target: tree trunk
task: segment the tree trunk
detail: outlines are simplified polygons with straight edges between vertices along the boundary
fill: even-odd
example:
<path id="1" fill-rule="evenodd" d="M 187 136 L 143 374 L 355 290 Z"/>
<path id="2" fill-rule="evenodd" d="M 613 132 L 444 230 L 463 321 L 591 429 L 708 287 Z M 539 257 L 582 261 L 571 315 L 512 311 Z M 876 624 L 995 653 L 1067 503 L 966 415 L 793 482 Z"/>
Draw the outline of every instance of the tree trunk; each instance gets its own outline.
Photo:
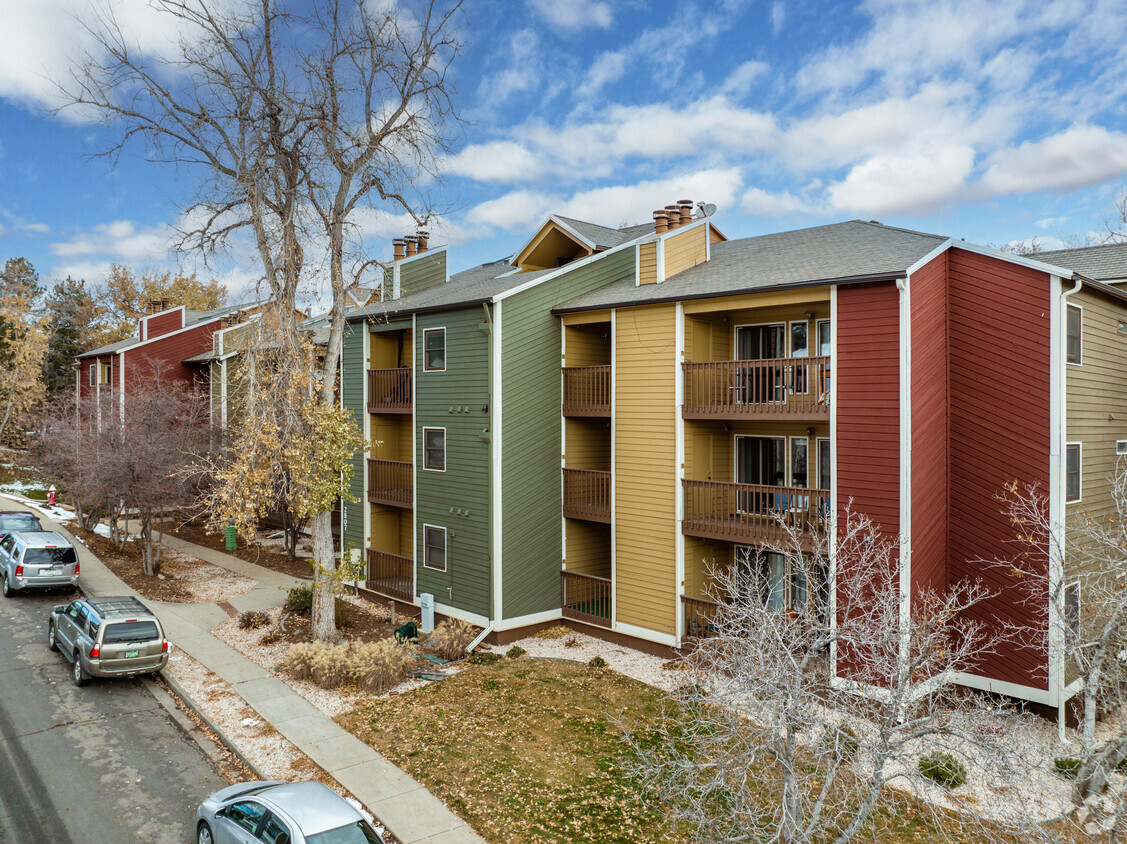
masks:
<path id="1" fill-rule="evenodd" d="M 313 622 L 313 637 L 314 641 L 333 642 L 339 637 L 335 622 L 335 598 L 331 573 L 335 571 L 336 565 L 332 532 L 332 511 L 325 511 L 314 515 L 310 521 L 312 534 L 312 543 L 314 570 L 312 618 Z"/>
<path id="2" fill-rule="evenodd" d="M 140 538 L 144 574 L 148 576 L 152 576 L 156 574 L 153 562 L 152 533 L 152 516 L 149 514 L 141 514 L 140 523 Z"/>

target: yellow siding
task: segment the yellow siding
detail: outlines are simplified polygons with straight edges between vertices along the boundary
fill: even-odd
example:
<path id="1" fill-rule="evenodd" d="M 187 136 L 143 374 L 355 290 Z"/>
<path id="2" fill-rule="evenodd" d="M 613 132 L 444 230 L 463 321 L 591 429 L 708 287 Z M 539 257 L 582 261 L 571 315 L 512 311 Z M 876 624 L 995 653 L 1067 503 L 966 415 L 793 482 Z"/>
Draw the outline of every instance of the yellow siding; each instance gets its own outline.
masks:
<path id="1" fill-rule="evenodd" d="M 638 250 L 639 280 L 639 285 L 652 284 L 657 282 L 657 274 L 656 243 L 651 242 L 639 245 Z"/>
<path id="2" fill-rule="evenodd" d="M 683 307 L 686 314 L 714 313 L 744 309 L 758 309 L 778 306 L 797 305 L 812 305 L 819 302 L 825 302 L 827 318 L 830 293 L 830 287 L 817 287 L 739 295 L 735 296 L 700 299 L 686 301 Z"/>
<path id="3" fill-rule="evenodd" d="M 599 310 L 597 311 L 588 311 L 566 314 L 562 315 L 561 319 L 563 326 L 570 326 L 601 322 L 610 322 L 610 310 Z"/>
<path id="4" fill-rule="evenodd" d="M 675 498 L 677 479 L 675 439 L 676 430 L 675 377 L 677 363 L 675 341 L 676 312 L 674 305 L 618 310 L 616 320 L 616 385 L 615 450 L 616 503 L 616 620 L 666 634 L 675 634 L 675 609 L 678 602 L 675 563 L 677 539 Z"/>
<path id="5" fill-rule="evenodd" d="M 703 224 L 695 228 L 669 236 L 662 242 L 665 255 L 665 278 L 669 278 L 691 267 L 705 262 L 707 255 L 706 228 Z"/>
<path id="6" fill-rule="evenodd" d="M 611 577 L 611 545 L 609 525 L 568 518 L 565 525 L 566 545 L 566 571 L 606 578 Z"/>
<path id="7" fill-rule="evenodd" d="M 411 417 L 405 414 L 400 415 L 371 414 L 370 418 L 371 422 L 371 434 L 370 455 L 373 459 L 394 460 L 408 462 L 412 460 L 412 434 Z"/>
<path id="8" fill-rule="evenodd" d="M 608 318 L 607 322 L 582 325 L 565 328 L 565 366 L 584 366 L 609 365 L 611 361 L 610 323 Z"/>
<path id="9" fill-rule="evenodd" d="M 595 418 L 569 418 L 565 419 L 566 451 L 566 464 L 567 468 L 606 471 L 610 471 L 610 433 L 608 420 Z"/>
<path id="10" fill-rule="evenodd" d="M 733 556 L 733 546 L 729 543 L 692 537 L 685 537 L 685 577 L 684 594 L 690 597 L 715 599 L 715 594 L 710 594 L 714 579 L 709 575 L 716 570 L 724 570 L 729 567 Z"/>

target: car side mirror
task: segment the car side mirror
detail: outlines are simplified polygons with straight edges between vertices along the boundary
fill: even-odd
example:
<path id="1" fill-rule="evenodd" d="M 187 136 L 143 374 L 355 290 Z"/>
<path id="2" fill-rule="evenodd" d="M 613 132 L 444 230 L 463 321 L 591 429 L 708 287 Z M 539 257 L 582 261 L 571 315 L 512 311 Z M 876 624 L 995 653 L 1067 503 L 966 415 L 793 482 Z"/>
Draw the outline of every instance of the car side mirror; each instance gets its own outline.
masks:
<path id="1" fill-rule="evenodd" d="M 215 811 L 215 817 L 222 817 L 226 816 L 227 812 L 227 807 L 223 807 Z"/>
<path id="2" fill-rule="evenodd" d="M 53 613 L 61 614 L 66 610 L 68 605 L 56 605 L 53 609 Z"/>

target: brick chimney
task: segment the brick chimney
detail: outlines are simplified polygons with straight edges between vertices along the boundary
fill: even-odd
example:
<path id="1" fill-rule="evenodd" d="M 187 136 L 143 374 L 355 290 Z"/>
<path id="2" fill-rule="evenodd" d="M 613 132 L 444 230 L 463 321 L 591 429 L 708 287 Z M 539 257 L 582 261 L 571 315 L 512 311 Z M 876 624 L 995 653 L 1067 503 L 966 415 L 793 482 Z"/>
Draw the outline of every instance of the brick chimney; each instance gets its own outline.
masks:
<path id="1" fill-rule="evenodd" d="M 658 210 L 653 212 L 653 216 L 655 227 L 655 234 L 660 235 L 665 234 L 668 230 L 668 214 L 663 210 Z"/>
<path id="2" fill-rule="evenodd" d="M 678 201 L 677 206 L 679 207 L 680 215 L 680 225 L 686 225 L 691 222 L 694 205 L 691 199 L 683 199 Z"/>
<path id="3" fill-rule="evenodd" d="M 681 225 L 680 208 L 675 204 L 665 206 L 665 212 L 667 213 L 669 222 L 669 229 L 676 229 Z"/>
<path id="4" fill-rule="evenodd" d="M 423 253 L 428 251 L 429 233 L 428 231 L 419 229 L 415 235 L 418 246 L 418 253 Z"/>
<path id="5" fill-rule="evenodd" d="M 393 246 L 393 261 L 397 261 L 405 257 L 405 253 L 406 241 L 402 238 L 396 238 L 392 240 Z"/>

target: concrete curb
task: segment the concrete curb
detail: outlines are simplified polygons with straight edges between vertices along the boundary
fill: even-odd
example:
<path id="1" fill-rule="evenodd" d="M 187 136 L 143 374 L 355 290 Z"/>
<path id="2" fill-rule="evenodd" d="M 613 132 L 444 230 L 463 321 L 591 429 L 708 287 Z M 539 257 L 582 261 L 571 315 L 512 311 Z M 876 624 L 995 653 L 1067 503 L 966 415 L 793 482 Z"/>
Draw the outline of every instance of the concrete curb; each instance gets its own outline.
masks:
<path id="1" fill-rule="evenodd" d="M 181 700 L 211 731 L 218 738 L 225 748 L 229 751 L 261 780 L 266 780 L 270 779 L 234 745 L 218 726 L 211 721 L 175 679 L 162 673 L 161 678 Z M 189 732 L 189 737 L 198 742 L 197 737 Z M 174 719 L 180 727 L 184 728 L 177 719 Z"/>

